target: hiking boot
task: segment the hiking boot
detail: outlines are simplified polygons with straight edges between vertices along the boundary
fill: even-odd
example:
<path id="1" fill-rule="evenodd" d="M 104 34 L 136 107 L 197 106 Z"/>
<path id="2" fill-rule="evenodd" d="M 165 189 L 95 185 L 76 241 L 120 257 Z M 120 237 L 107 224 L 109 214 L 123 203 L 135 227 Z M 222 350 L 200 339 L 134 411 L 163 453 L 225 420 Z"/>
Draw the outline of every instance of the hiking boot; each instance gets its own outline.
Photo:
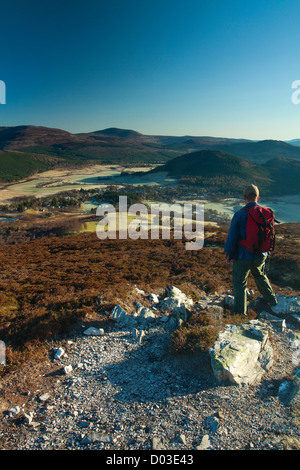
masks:
<path id="1" fill-rule="evenodd" d="M 276 312 L 271 308 L 274 307 L 277 305 L 277 301 L 275 298 L 273 301 L 269 302 L 267 301 L 263 298 L 258 298 L 256 302 L 255 303 L 255 309 L 260 313 L 263 311 L 265 311 L 273 315 L 276 315 Z"/>

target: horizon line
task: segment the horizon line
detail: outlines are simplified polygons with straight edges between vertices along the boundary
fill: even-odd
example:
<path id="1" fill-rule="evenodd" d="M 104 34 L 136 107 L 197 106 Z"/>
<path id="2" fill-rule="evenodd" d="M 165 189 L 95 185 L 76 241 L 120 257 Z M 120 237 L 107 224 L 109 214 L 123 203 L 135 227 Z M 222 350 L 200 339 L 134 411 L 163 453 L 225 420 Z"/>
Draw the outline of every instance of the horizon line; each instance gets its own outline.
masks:
<path id="1" fill-rule="evenodd" d="M 206 135 L 186 134 L 182 134 L 156 133 L 152 134 L 148 133 L 144 133 L 130 128 L 117 127 L 113 126 L 107 127 L 100 129 L 88 131 L 82 131 L 76 132 L 72 131 L 59 127 L 55 127 L 43 125 L 29 124 L 19 124 L 17 125 L 4 125 L 0 126 L 0 128 L 29 127 L 40 127 L 48 129 L 56 130 L 60 130 L 66 132 L 73 135 L 86 134 L 90 134 L 98 132 L 102 132 L 113 129 L 125 131 L 130 131 L 144 136 L 155 137 L 183 137 L 210 138 L 232 140 L 245 140 L 251 142 L 258 142 L 268 140 L 276 141 L 281 142 L 290 142 L 300 140 L 300 138 L 295 138 L 283 140 L 282 139 L 268 138 L 258 139 L 242 137 L 228 137 L 211 135 L 205 134 Z"/>

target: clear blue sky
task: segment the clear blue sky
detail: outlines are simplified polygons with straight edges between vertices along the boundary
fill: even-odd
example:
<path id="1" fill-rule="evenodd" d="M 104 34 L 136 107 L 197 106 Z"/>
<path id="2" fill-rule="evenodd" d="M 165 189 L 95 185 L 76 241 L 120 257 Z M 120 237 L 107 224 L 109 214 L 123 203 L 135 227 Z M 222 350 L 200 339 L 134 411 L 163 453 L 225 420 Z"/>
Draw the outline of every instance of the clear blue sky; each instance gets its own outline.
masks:
<path id="1" fill-rule="evenodd" d="M 300 79 L 300 1 L 255 0 L 227 1 L 195 0 L 84 0 L 33 0 L 21 1 L 11 0 L 0 5 L 1 20 L 0 39 L 0 79 L 6 83 L 6 105 L 0 105 L 0 126 L 30 124 L 61 128 L 73 132 L 83 132 L 115 127 L 133 129 L 146 134 L 183 135 L 204 135 L 256 139 L 268 138 L 282 140 L 300 138 L 300 106 L 292 103 L 292 82 Z"/>

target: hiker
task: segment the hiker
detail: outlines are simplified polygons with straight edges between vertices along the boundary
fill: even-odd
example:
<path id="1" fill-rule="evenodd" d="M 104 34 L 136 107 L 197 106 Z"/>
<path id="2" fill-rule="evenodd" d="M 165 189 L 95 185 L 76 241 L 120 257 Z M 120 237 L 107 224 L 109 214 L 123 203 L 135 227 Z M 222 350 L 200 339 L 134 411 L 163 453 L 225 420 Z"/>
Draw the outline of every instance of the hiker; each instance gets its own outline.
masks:
<path id="1" fill-rule="evenodd" d="M 277 305 L 277 300 L 269 281 L 265 272 L 265 263 L 269 252 L 259 253 L 253 253 L 244 246 L 239 245 L 241 241 L 246 239 L 247 220 L 249 211 L 252 207 L 258 206 L 259 192 L 258 187 L 252 184 L 244 190 L 244 200 L 246 205 L 235 213 L 231 222 L 225 246 L 226 262 L 232 265 L 232 276 L 234 301 L 233 312 L 235 314 L 247 315 L 247 296 L 246 291 L 249 272 L 251 271 L 258 289 L 262 296 L 262 302 L 268 311 L 271 311 L 273 306 Z"/>

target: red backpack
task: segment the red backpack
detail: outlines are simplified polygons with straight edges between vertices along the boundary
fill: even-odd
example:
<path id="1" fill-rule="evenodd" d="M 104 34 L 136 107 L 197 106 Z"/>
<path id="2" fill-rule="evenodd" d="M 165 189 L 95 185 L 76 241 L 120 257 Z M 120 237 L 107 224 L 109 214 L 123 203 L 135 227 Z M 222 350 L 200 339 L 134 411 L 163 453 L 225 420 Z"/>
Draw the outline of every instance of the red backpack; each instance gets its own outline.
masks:
<path id="1" fill-rule="evenodd" d="M 257 205 L 250 208 L 243 208 L 248 211 L 246 231 L 246 239 L 241 241 L 239 245 L 244 247 L 253 254 L 256 254 L 274 251 L 275 243 L 275 235 L 274 222 L 279 222 L 275 219 L 273 211 L 271 209 L 263 207 Z"/>

